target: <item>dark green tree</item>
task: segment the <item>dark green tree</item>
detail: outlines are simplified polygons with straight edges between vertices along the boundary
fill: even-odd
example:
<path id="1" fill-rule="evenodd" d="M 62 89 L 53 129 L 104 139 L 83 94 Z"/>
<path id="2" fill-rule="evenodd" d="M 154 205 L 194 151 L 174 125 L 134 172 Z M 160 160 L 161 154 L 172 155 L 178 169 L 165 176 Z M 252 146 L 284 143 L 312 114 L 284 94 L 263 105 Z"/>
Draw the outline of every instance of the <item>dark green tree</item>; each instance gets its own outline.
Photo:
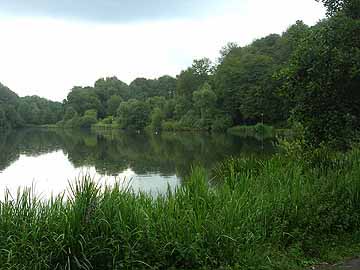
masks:
<path id="1" fill-rule="evenodd" d="M 112 95 L 107 101 L 107 115 L 110 116 L 115 116 L 118 109 L 121 103 L 122 101 L 123 103 L 123 99 L 122 97 L 117 95 Z"/>
<path id="2" fill-rule="evenodd" d="M 125 129 L 132 130 L 142 130 L 148 125 L 150 113 L 150 109 L 149 105 L 145 102 L 134 99 L 129 100 L 129 101 L 121 103 L 118 110 L 117 114 L 119 121 L 120 126 Z"/>
<path id="3" fill-rule="evenodd" d="M 301 44 L 288 66 L 282 73 L 286 81 L 284 85 L 284 92 L 288 94 L 290 99 L 295 100 L 296 104 L 293 117 L 305 127 L 305 139 L 308 145 L 316 147 L 323 143 L 339 147 L 346 146 L 354 131 L 358 130 L 360 125 L 360 28 L 360 20 L 348 15 L 346 11 L 346 6 L 359 1 L 354 1 L 324 1 L 330 14 L 334 15 L 311 29 L 310 34 Z"/>
<path id="4" fill-rule="evenodd" d="M 162 122 L 164 121 L 165 117 L 165 116 L 163 112 L 160 108 L 155 108 L 151 114 L 151 119 L 150 126 L 153 131 L 161 131 L 162 129 Z"/>
<path id="5" fill-rule="evenodd" d="M 193 93 L 193 101 L 196 109 L 197 108 L 200 112 L 200 118 L 201 124 L 199 125 L 203 128 L 210 128 L 210 127 L 212 123 L 216 108 L 216 103 L 217 99 L 216 95 L 212 90 L 210 84 L 206 83 L 201 87 L 201 88 Z"/>

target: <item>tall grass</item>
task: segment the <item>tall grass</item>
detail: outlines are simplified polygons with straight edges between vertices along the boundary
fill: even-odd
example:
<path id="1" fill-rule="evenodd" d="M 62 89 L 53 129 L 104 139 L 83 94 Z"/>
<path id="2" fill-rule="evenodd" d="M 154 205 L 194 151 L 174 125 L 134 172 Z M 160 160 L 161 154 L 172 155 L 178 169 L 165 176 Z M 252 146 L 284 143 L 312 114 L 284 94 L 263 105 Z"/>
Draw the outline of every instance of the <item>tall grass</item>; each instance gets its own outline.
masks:
<path id="1" fill-rule="evenodd" d="M 205 170 L 194 167 L 192 174 L 178 190 L 155 198 L 148 195 L 125 190 L 119 185 L 111 187 L 100 188 L 87 176 L 71 185 L 71 197 L 67 201 L 61 196 L 48 201 L 37 200 L 29 190 L 19 193 L 17 198 L 6 197 L 0 205 L 0 269 L 300 269 L 304 264 L 304 259 L 321 257 L 320 251 L 323 246 L 345 234 L 356 235 L 360 224 L 360 150 L 354 150 L 346 154 L 339 154 L 320 166 L 309 166 L 307 162 L 278 155 L 268 160 L 259 161 L 254 159 L 233 159 L 223 163 L 215 170 L 212 183 L 222 181 L 217 187 L 210 185 Z"/>

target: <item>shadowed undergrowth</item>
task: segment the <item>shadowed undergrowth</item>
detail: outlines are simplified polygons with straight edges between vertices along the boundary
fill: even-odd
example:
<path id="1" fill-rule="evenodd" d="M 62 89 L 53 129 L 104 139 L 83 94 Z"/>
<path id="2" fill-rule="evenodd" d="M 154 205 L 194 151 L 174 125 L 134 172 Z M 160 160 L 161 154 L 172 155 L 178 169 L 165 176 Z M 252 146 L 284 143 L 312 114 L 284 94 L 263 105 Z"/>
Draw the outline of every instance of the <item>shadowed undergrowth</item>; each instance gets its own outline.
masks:
<path id="1" fill-rule="evenodd" d="M 325 162 L 314 166 L 295 158 L 277 155 L 268 160 L 242 159 L 232 159 L 219 165 L 212 180 L 222 184 L 215 187 L 210 185 L 205 170 L 196 167 L 182 187 L 176 191 L 156 198 L 122 189 L 121 185 L 100 188 L 87 176 L 71 186 L 71 198 L 67 200 L 60 197 L 47 201 L 40 201 L 28 191 L 22 193 L 13 201 L 9 196 L 0 204 L 0 269 L 232 269 L 300 269 L 325 257 L 324 249 L 347 238 L 359 244 L 360 202 L 360 150 L 353 150 L 346 154 L 338 154 Z"/>

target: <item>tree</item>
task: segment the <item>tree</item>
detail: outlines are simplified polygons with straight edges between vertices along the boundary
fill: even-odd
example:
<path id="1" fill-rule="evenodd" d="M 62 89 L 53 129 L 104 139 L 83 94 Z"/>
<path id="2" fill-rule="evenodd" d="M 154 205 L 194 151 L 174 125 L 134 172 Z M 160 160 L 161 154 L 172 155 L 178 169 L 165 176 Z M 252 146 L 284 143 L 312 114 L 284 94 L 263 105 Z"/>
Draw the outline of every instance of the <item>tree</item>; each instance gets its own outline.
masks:
<path id="1" fill-rule="evenodd" d="M 8 125 L 6 117 L 5 112 L 3 109 L 3 108 L 0 107 L 0 129 L 4 129 L 9 127 L 6 125 Z"/>
<path id="2" fill-rule="evenodd" d="M 152 113 L 151 116 L 151 121 L 150 126 L 152 130 L 157 131 L 161 131 L 162 129 L 162 123 L 165 118 L 165 116 L 161 109 L 159 108 L 155 108 Z"/>
<path id="3" fill-rule="evenodd" d="M 13 106 L 18 100 L 19 96 L 4 85 L 0 83 L 0 103 L 8 104 L 12 104 Z"/>
<path id="4" fill-rule="evenodd" d="M 177 78 L 177 82 L 176 91 L 177 96 L 182 96 L 191 100 L 193 92 L 199 89 L 203 84 L 209 80 L 211 73 L 212 75 L 213 69 L 212 64 L 209 59 L 206 58 L 198 60 L 194 60 L 192 66 L 186 70 L 181 72 Z"/>
<path id="5" fill-rule="evenodd" d="M 211 117 L 213 112 L 215 109 L 215 107 L 217 99 L 216 95 L 212 90 L 210 84 L 206 83 L 199 89 L 199 90 L 194 92 L 193 95 L 193 100 L 195 107 L 199 109 L 200 111 L 200 115 L 202 119 L 209 118 Z"/>
<path id="6" fill-rule="evenodd" d="M 168 119 L 174 118 L 175 114 L 175 113 L 176 100 L 174 99 L 170 99 L 165 102 L 164 108 L 163 111 L 164 109 L 165 118 Z"/>
<path id="7" fill-rule="evenodd" d="M 315 0 L 319 2 L 321 1 L 327 9 L 327 15 L 329 16 L 333 16 L 340 12 L 344 12 L 345 15 L 351 18 L 356 19 L 360 18 L 360 1 L 356 0 Z"/>
<path id="8" fill-rule="evenodd" d="M 58 102 L 53 102 L 37 96 L 27 96 L 19 99 L 18 103 L 17 110 L 20 116 L 24 121 L 25 123 L 35 125 L 52 124 L 56 123 L 63 118 L 63 111 L 62 104 Z"/>
<path id="9" fill-rule="evenodd" d="M 235 49 L 239 48 L 239 46 L 238 44 L 233 42 L 228 42 L 220 51 L 220 56 L 217 61 L 218 64 L 222 64 L 225 58 Z"/>
<path id="10" fill-rule="evenodd" d="M 194 60 L 192 65 L 192 69 L 196 75 L 200 77 L 204 80 L 207 80 L 209 75 L 210 76 L 213 72 L 213 65 L 210 59 L 208 58 L 201 58 L 203 59 L 195 60 Z"/>
<path id="11" fill-rule="evenodd" d="M 79 124 L 78 124 L 80 128 L 89 128 L 94 124 L 97 122 L 97 111 L 95 110 L 87 110 L 84 115 L 84 116 L 79 119 Z"/>
<path id="12" fill-rule="evenodd" d="M 127 100 L 129 97 L 129 86 L 125 83 L 120 80 L 116 77 L 108 77 L 106 78 L 102 78 L 96 81 L 94 85 L 93 91 L 100 102 L 102 107 L 94 108 L 99 112 L 99 116 L 102 118 L 109 115 L 109 100 L 114 96 L 119 96 L 123 100 Z M 110 109 L 113 114 L 115 113 L 117 108 L 118 108 L 119 104 L 114 104 L 113 103 L 114 107 Z"/>
<path id="13" fill-rule="evenodd" d="M 256 122 L 260 120 L 263 113 L 271 120 L 277 120 L 276 112 L 274 109 L 281 110 L 276 98 L 276 87 L 275 82 L 272 77 L 275 71 L 275 65 L 273 57 L 253 52 L 249 49 L 239 48 L 232 52 L 223 62 L 218 68 L 215 78 L 216 93 L 223 108 L 226 114 L 231 116 L 235 124 L 240 124 L 247 121 Z"/>
<path id="14" fill-rule="evenodd" d="M 76 111 L 73 107 L 70 106 L 66 108 L 64 116 L 63 120 L 64 119 L 66 121 L 67 121 L 73 118 L 77 112 Z"/>
<path id="15" fill-rule="evenodd" d="M 133 99 L 129 100 L 129 101 L 121 103 L 119 107 L 117 115 L 118 115 L 119 123 L 122 128 L 132 130 L 143 130 L 147 126 L 149 119 L 150 110 L 149 106 L 146 102 Z"/>
<path id="16" fill-rule="evenodd" d="M 24 124 L 22 119 L 18 113 L 13 105 L 8 105 L 10 106 L 5 107 L 5 117 L 10 124 L 8 125 L 13 128 L 17 128 L 23 126 L 23 124 Z"/>
<path id="17" fill-rule="evenodd" d="M 147 98 L 152 97 L 157 95 L 157 81 L 143 78 L 136 78 L 130 85 L 130 98 L 145 101 Z"/>
<path id="18" fill-rule="evenodd" d="M 211 86 L 207 83 L 205 83 L 199 90 L 194 92 L 193 95 L 193 100 L 195 107 L 199 109 L 200 111 L 200 118 L 201 122 L 200 127 L 203 128 L 210 128 L 213 118 L 215 112 L 215 108 L 217 99 L 216 94 L 212 91 Z"/>
<path id="19" fill-rule="evenodd" d="M 288 66 L 284 69 L 282 74 L 285 81 L 283 88 L 290 98 L 296 101 L 293 117 L 304 126 L 306 143 L 310 146 L 317 147 L 323 143 L 342 148 L 348 144 L 348 140 L 352 135 L 353 131 L 359 130 L 360 124 L 360 75 L 360 21 L 339 11 L 332 17 L 312 28 L 309 35 L 301 44 Z M 351 2 L 346 1 L 324 1 L 328 8 L 330 15 Z"/>
<path id="20" fill-rule="evenodd" d="M 94 109 L 94 110 L 98 111 L 100 117 L 101 117 L 105 116 L 105 112 L 106 108 L 103 106 L 94 89 L 95 88 L 89 87 L 74 87 L 70 92 L 67 97 L 67 100 L 65 104 L 65 109 L 70 106 L 74 108 L 80 115 L 84 114 L 86 110 Z"/>
<path id="21" fill-rule="evenodd" d="M 160 96 L 164 97 L 167 99 L 174 98 L 176 89 L 176 79 L 170 76 L 166 75 L 161 77 L 157 80 L 157 95 Z"/>
<path id="22" fill-rule="evenodd" d="M 155 108 L 164 109 L 165 103 L 166 105 L 166 101 L 165 97 L 156 96 L 154 97 L 149 98 L 145 101 L 148 103 L 151 110 L 154 110 Z"/>
<path id="23" fill-rule="evenodd" d="M 117 110 L 119 106 L 123 100 L 121 97 L 122 96 L 114 95 L 110 97 L 111 98 L 107 100 L 107 114 L 108 116 L 112 116 L 116 115 Z"/>

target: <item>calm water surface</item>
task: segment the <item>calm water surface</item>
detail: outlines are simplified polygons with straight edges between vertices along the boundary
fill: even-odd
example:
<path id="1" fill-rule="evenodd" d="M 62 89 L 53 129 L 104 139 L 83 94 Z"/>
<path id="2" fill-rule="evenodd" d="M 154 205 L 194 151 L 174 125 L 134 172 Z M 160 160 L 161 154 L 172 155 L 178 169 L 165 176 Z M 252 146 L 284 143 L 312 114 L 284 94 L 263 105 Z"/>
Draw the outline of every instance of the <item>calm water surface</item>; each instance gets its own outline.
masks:
<path id="1" fill-rule="evenodd" d="M 122 185 L 131 187 L 135 192 L 139 190 L 155 194 L 165 192 L 169 186 L 173 189 L 182 183 L 188 174 L 192 165 L 201 165 L 209 171 L 214 167 L 216 163 L 225 159 L 229 156 L 233 156 L 268 153 L 273 152 L 272 142 L 264 142 L 254 139 L 246 139 L 224 134 L 189 133 L 137 134 L 115 131 L 46 130 L 38 129 L 24 129 L 0 134 L 0 195 L 2 199 L 6 188 L 12 194 L 16 195 L 18 188 L 34 187 L 36 193 L 45 198 L 61 193 L 66 190 L 71 182 L 85 174 L 89 174 L 102 185 L 118 182 Z"/>

